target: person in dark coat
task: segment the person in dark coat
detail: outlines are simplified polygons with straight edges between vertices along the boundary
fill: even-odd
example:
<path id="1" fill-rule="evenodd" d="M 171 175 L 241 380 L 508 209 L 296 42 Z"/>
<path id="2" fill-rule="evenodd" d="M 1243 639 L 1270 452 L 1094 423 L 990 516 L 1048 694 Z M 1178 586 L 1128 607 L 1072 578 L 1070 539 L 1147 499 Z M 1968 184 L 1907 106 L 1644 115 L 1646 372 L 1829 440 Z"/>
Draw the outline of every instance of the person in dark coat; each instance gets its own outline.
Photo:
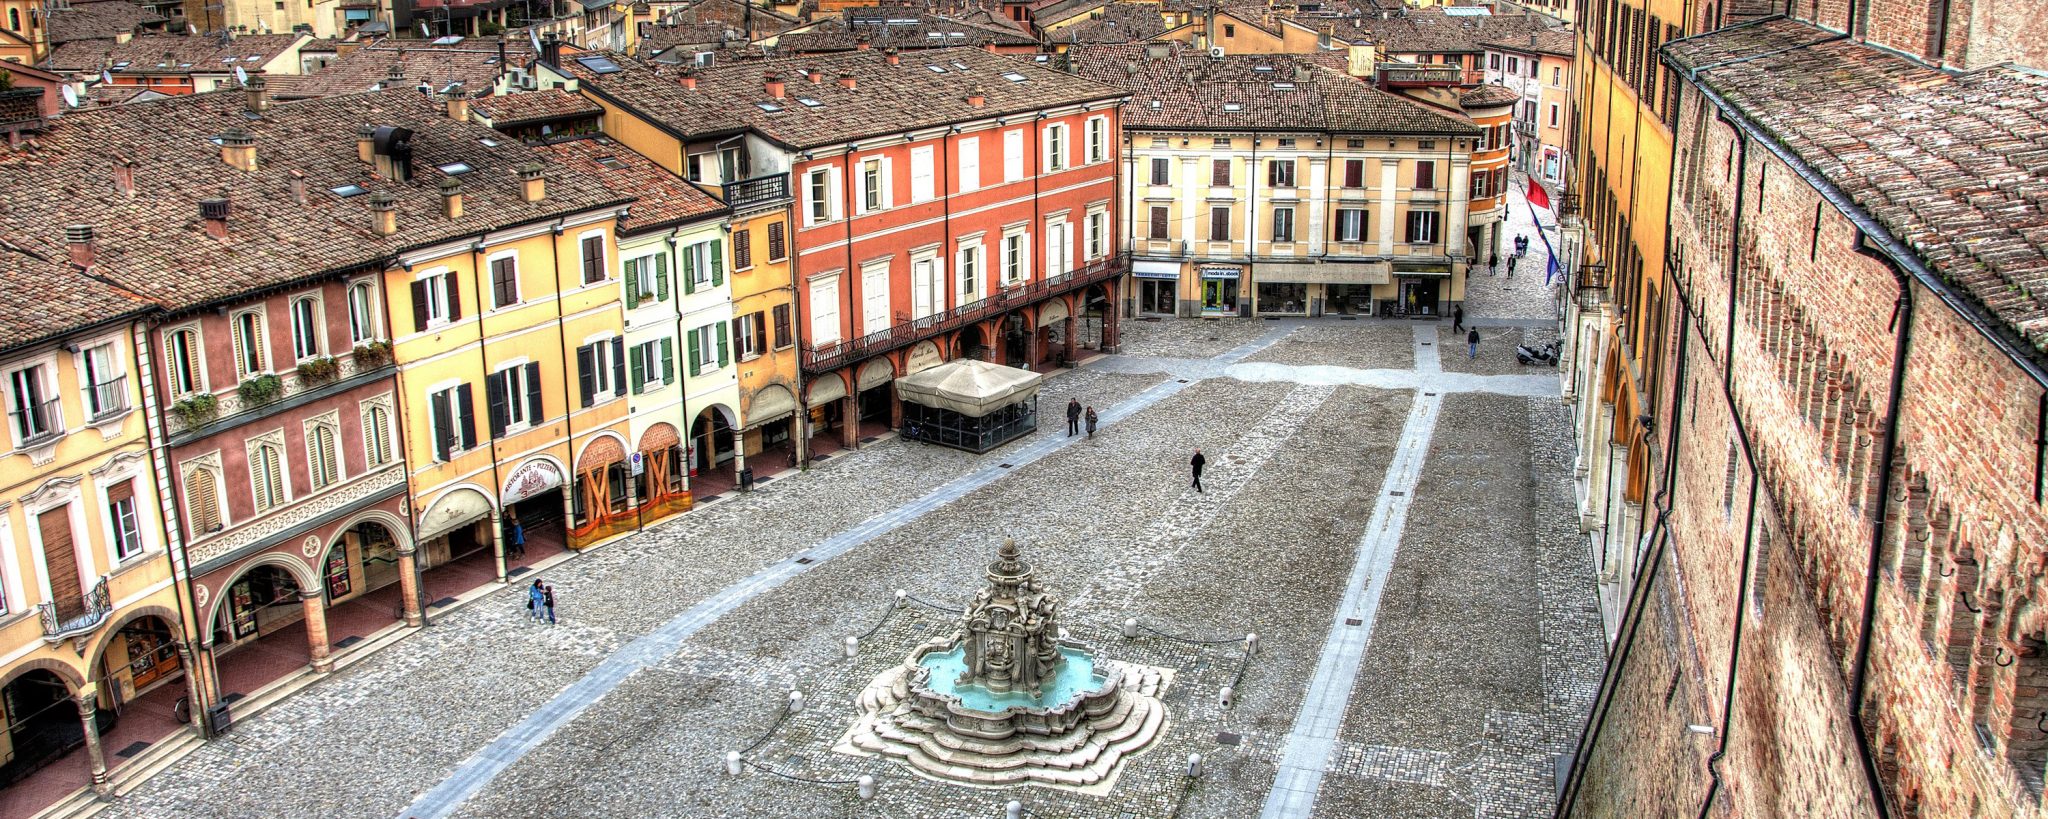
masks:
<path id="1" fill-rule="evenodd" d="M 1098 416 L 1093 406 L 1086 408 L 1085 415 L 1085 425 L 1087 437 L 1092 438 L 1098 423 Z"/>
<path id="2" fill-rule="evenodd" d="M 1068 423 L 1068 430 L 1067 435 L 1071 437 L 1079 432 L 1079 422 L 1084 409 L 1077 399 L 1071 399 L 1066 411 L 1066 415 Z"/>
<path id="3" fill-rule="evenodd" d="M 1191 485 L 1199 492 L 1204 492 L 1201 482 L 1201 478 L 1206 459 L 1197 447 L 1190 461 L 1193 479 Z"/>
<path id="4" fill-rule="evenodd" d="M 1468 349 L 1468 359 L 1476 359 L 1477 349 L 1480 340 L 1480 336 L 1476 328 L 1469 330 L 1467 335 Z"/>
<path id="5" fill-rule="evenodd" d="M 1454 307 L 1453 318 L 1453 324 L 1454 332 L 1463 329 L 1463 324 L 1464 312 L 1461 305 Z"/>
<path id="6" fill-rule="evenodd" d="M 552 585 L 548 585 L 544 587 L 544 602 L 547 621 L 551 625 L 556 624 L 556 600 L 554 591 Z"/>

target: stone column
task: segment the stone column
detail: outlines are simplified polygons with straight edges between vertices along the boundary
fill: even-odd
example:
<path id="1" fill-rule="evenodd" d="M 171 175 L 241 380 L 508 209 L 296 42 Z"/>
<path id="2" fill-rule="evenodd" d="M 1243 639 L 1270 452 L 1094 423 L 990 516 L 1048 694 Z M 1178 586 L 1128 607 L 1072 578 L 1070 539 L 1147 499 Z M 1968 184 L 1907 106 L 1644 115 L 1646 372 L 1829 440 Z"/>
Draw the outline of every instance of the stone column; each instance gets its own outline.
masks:
<path id="1" fill-rule="evenodd" d="M 809 464 L 808 440 L 810 435 L 810 407 L 806 404 L 802 404 L 790 420 L 791 427 L 792 449 L 794 456 L 792 466 Z"/>
<path id="2" fill-rule="evenodd" d="M 1069 315 L 1064 321 L 1063 330 L 1063 339 L 1064 355 L 1069 362 L 1076 359 L 1077 335 L 1077 323 L 1073 315 L 1074 311 L 1070 310 Z"/>
<path id="3" fill-rule="evenodd" d="M 1003 318 L 992 319 L 992 329 L 990 333 L 992 340 L 990 347 L 989 362 L 999 365 L 1007 365 L 1007 341 L 1003 326 L 1004 322 Z"/>
<path id="4" fill-rule="evenodd" d="M 489 517 L 490 534 L 495 563 L 496 577 L 497 582 L 504 583 L 508 581 L 508 572 L 507 561 L 503 540 L 501 511 L 494 508 Z M 628 503 L 632 502 L 630 490 L 628 496 Z"/>
<path id="5" fill-rule="evenodd" d="M 848 395 L 841 399 L 842 403 L 842 426 L 841 431 L 842 445 L 848 449 L 855 449 L 858 445 L 859 430 L 858 390 L 849 390 Z"/>
<path id="6" fill-rule="evenodd" d="M 902 429 L 904 422 L 903 403 L 899 395 L 895 395 L 891 386 L 892 393 L 891 400 L 891 427 L 895 429 Z"/>
<path id="7" fill-rule="evenodd" d="M 404 624 L 409 627 L 418 627 L 424 624 L 420 604 L 420 587 L 415 545 L 407 544 L 397 548 L 400 590 Z"/>
<path id="8" fill-rule="evenodd" d="M 89 685 L 74 699 L 83 727 L 83 735 L 90 765 L 91 787 L 95 793 L 103 795 L 108 792 L 108 774 L 96 720 L 97 702 L 97 688 Z"/>
<path id="9" fill-rule="evenodd" d="M 1024 364 L 1024 369 L 1035 371 L 1041 360 L 1041 343 L 1040 339 L 1044 328 L 1038 327 L 1034 318 L 1026 332 L 1026 360 Z"/>
<path id="10" fill-rule="evenodd" d="M 1117 353 L 1120 349 L 1120 320 L 1121 310 L 1109 309 L 1104 314 L 1102 336 L 1099 347 L 1102 353 Z M 1115 281 L 1105 282 L 1105 289 L 1109 304 L 1114 308 L 1119 300 Z"/>
<path id="11" fill-rule="evenodd" d="M 300 594 L 305 623 L 312 669 L 316 673 L 325 673 L 332 670 L 333 665 L 330 655 L 330 640 L 325 615 L 324 597 L 320 589 L 301 589 Z"/>
<path id="12" fill-rule="evenodd" d="M 204 703 L 210 701 L 203 696 L 196 660 L 196 654 L 190 642 L 180 639 L 176 644 L 176 648 L 184 674 L 187 691 L 187 699 L 190 704 L 190 725 L 204 736 Z"/>

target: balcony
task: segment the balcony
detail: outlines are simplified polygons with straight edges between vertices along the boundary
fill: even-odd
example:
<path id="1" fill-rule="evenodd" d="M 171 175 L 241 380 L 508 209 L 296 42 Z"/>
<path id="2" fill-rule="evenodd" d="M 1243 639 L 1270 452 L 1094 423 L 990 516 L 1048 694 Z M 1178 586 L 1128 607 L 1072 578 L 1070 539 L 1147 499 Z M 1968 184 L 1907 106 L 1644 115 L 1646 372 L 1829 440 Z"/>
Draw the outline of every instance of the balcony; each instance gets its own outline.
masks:
<path id="1" fill-rule="evenodd" d="M 125 385 L 126 379 L 125 374 L 87 387 L 88 409 L 92 421 L 98 421 L 116 416 L 129 409 Z"/>
<path id="2" fill-rule="evenodd" d="M 1587 311 L 1597 311 L 1606 300 L 1608 289 L 1607 270 L 1605 264 L 1594 263 L 1581 265 L 1576 273 L 1575 297 L 1581 309 Z"/>
<path id="3" fill-rule="evenodd" d="M 826 372 L 877 355 L 944 334 L 1025 305 L 1123 275 L 1129 268 L 1129 255 L 1120 253 L 1067 273 L 1003 289 L 990 296 L 945 312 L 902 323 L 854 339 L 805 348 L 801 360 L 802 369 L 809 374 Z"/>
<path id="4" fill-rule="evenodd" d="M 333 367 L 302 365 L 297 369 L 249 379 L 266 382 L 263 389 L 230 388 L 216 393 L 202 393 L 180 399 L 167 408 L 165 421 L 171 445 L 181 445 L 204 435 L 355 387 L 380 375 L 395 373 L 387 346 L 367 345 L 322 361 L 330 361 Z"/>
<path id="5" fill-rule="evenodd" d="M 790 198 L 789 174 L 783 173 L 752 178 L 722 185 L 722 197 L 726 204 L 735 211 L 783 202 Z"/>
<path id="6" fill-rule="evenodd" d="M 77 598 L 45 602 L 38 605 L 37 609 L 43 628 L 45 640 L 52 643 L 91 632 L 105 621 L 112 610 L 106 577 L 102 576 L 90 591 Z"/>
<path id="7" fill-rule="evenodd" d="M 1395 62 L 1381 62 L 1375 68 L 1381 84 L 1390 87 L 1456 86 L 1467 80 L 1467 70 L 1455 65 L 1418 64 Z"/>
<path id="8" fill-rule="evenodd" d="M 64 433 L 64 424 L 60 398 L 49 398 L 9 412 L 11 430 L 14 435 L 17 448 L 26 449 L 54 441 Z"/>

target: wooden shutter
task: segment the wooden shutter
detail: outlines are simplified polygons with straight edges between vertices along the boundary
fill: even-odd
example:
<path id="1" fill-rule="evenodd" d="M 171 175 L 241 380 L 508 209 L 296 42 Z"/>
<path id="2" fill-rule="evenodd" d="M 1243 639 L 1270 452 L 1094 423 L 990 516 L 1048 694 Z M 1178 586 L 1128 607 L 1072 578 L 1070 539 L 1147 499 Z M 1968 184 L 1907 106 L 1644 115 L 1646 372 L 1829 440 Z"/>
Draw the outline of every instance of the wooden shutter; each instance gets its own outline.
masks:
<path id="1" fill-rule="evenodd" d="M 430 398 L 435 453 L 438 460 L 449 460 L 454 440 L 454 420 L 452 416 L 449 391 L 444 390 L 433 394 Z"/>
<path id="2" fill-rule="evenodd" d="M 317 436 L 316 447 L 322 460 L 321 468 L 322 472 L 321 482 L 323 486 L 331 485 L 338 480 L 338 454 L 333 430 L 324 426 L 315 426 Z"/>
<path id="3" fill-rule="evenodd" d="M 646 379 L 645 365 L 646 351 L 650 348 L 645 344 L 635 346 L 633 353 L 630 357 L 630 389 L 632 393 L 637 395 L 643 393 L 643 383 Z"/>
<path id="4" fill-rule="evenodd" d="M 718 363 L 721 368 L 726 367 L 730 360 L 727 334 L 723 332 L 723 326 L 715 323 L 712 327 L 717 340 L 718 356 Z"/>
<path id="5" fill-rule="evenodd" d="M 267 506 L 274 506 L 284 503 L 283 469 L 282 454 L 279 448 L 260 445 L 259 450 L 262 454 L 264 483 L 269 496 Z"/>
<path id="6" fill-rule="evenodd" d="M 515 258 L 508 257 L 495 260 L 491 263 L 495 300 L 495 305 L 499 307 L 509 306 L 517 301 Z"/>
<path id="7" fill-rule="evenodd" d="M 1350 188 L 1363 188 L 1364 161 L 1356 159 L 1346 160 L 1344 182 L 1344 186 Z"/>
<path id="8" fill-rule="evenodd" d="M 490 436 L 493 440 L 502 437 L 509 424 L 509 405 L 504 372 L 491 373 L 486 378 L 487 408 Z"/>
<path id="9" fill-rule="evenodd" d="M 426 280 L 416 280 L 410 285 L 415 332 L 423 332 L 427 327 L 429 319 L 429 306 Z"/>
<path id="10" fill-rule="evenodd" d="M 449 272 L 443 276 L 445 292 L 448 304 L 449 322 L 459 321 L 462 316 L 458 281 L 455 273 Z"/>
<path id="11" fill-rule="evenodd" d="M 775 321 L 775 347 L 781 347 L 788 346 L 793 343 L 791 317 L 791 309 L 788 304 L 775 305 L 773 309 Z"/>
<path id="12" fill-rule="evenodd" d="M 723 252 L 724 248 L 723 241 L 715 239 L 710 244 L 711 284 L 715 287 L 722 286 L 724 282 L 724 259 Z"/>
<path id="13" fill-rule="evenodd" d="M 205 470 L 194 470 L 189 476 L 186 487 L 188 512 L 194 537 L 219 529 L 221 523 L 217 482 L 213 473 Z"/>
<path id="14" fill-rule="evenodd" d="M 613 392 L 615 396 L 624 395 L 626 390 L 625 377 L 625 363 L 624 342 L 623 338 L 615 338 L 611 340 L 613 357 Z"/>
<path id="15" fill-rule="evenodd" d="M 577 349 L 577 365 L 582 407 L 590 407 L 595 396 L 595 376 L 598 363 L 594 345 L 585 345 Z"/>
<path id="16" fill-rule="evenodd" d="M 478 440 L 476 434 L 471 385 L 465 382 L 456 389 L 456 408 L 460 426 L 462 446 L 466 449 L 475 446 Z"/>
<path id="17" fill-rule="evenodd" d="M 697 275 L 697 258 L 696 245 L 684 249 L 682 256 L 682 282 L 685 295 L 694 292 Z"/>
<path id="18" fill-rule="evenodd" d="M 71 530 L 67 505 L 43 512 L 37 517 L 41 532 L 46 570 L 58 619 L 65 620 L 81 615 L 84 611 L 80 577 Z"/>
<path id="19" fill-rule="evenodd" d="M 673 360 L 673 338 L 663 337 L 661 341 L 661 357 L 660 362 L 662 382 L 666 384 L 672 384 L 675 378 Z"/>
<path id="20" fill-rule="evenodd" d="M 527 363 L 525 367 L 525 384 L 527 391 L 528 412 L 527 417 L 529 424 L 539 424 L 545 417 L 541 387 L 539 363 Z"/>
<path id="21" fill-rule="evenodd" d="M 639 259 L 628 259 L 624 266 L 626 300 L 628 308 L 637 307 L 640 299 L 639 294 Z"/>
<path id="22" fill-rule="evenodd" d="M 1415 187 L 1419 189 L 1435 189 L 1434 170 L 1435 166 L 1433 161 L 1418 161 L 1416 165 L 1415 182 Z"/>
<path id="23" fill-rule="evenodd" d="M 783 222 L 778 221 L 768 224 L 768 253 L 771 261 L 786 258 L 786 247 L 785 226 Z"/>
<path id="24" fill-rule="evenodd" d="M 1230 160 L 1226 159 L 1212 160 L 1212 186 L 1228 186 L 1230 182 Z"/>
<path id="25" fill-rule="evenodd" d="M 667 254 L 663 253 L 654 257 L 655 282 L 656 298 L 661 301 L 668 301 L 670 294 L 668 275 Z"/>
<path id="26" fill-rule="evenodd" d="M 700 341 L 701 333 L 692 329 L 687 335 L 687 349 L 690 374 L 694 375 L 701 372 L 703 359 Z"/>
<path id="27" fill-rule="evenodd" d="M 751 257 L 751 238 L 749 230 L 743 229 L 732 232 L 734 264 L 734 270 L 744 270 L 752 266 Z"/>

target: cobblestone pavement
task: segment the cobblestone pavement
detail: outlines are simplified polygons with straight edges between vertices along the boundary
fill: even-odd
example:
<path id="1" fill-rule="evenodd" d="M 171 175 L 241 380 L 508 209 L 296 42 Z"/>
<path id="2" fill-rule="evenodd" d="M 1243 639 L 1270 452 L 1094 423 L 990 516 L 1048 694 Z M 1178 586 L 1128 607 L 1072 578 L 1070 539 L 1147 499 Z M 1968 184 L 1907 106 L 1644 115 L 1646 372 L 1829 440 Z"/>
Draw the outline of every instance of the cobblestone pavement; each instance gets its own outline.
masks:
<path id="1" fill-rule="evenodd" d="M 662 655 L 645 657 L 530 748 L 520 748 L 454 812 L 466 816 L 1001 816 L 1004 801 L 1023 799 L 1037 816 L 1248 816 L 1264 803 L 1325 644 L 1405 420 L 1423 390 L 1442 391 L 1442 410 L 1315 809 L 1324 816 L 1526 816 L 1549 810 L 1550 755 L 1566 748 L 1590 699 L 1601 657 L 1590 572 L 1570 535 L 1568 430 L 1554 391 L 1533 373 L 1480 377 L 1437 365 L 1432 324 L 1325 320 L 1128 323 L 1125 353 L 1049 379 L 1041 402 L 1051 423 L 1029 441 L 980 457 L 891 439 L 576 558 L 546 573 L 563 596 L 563 626 L 527 625 L 513 591 L 487 597 L 243 723 L 112 805 L 111 817 L 394 816 L 531 717 L 635 644 L 714 596 L 732 601 Z M 1109 657 L 1175 670 L 1162 739 L 1128 762 L 1106 795 L 1039 788 L 980 790 L 919 779 L 896 764 L 832 750 L 854 716 L 850 697 L 919 641 L 955 627 L 949 614 L 917 606 L 890 612 L 893 589 L 951 607 L 973 592 L 996 543 L 1017 536 L 1048 589 L 1069 599 L 1061 623 Z M 1057 413 L 1072 394 L 1110 418 L 1093 439 L 1064 440 Z M 1126 616 L 1171 634 L 1225 641 L 1202 645 L 1118 634 Z M 1210 456 L 1203 494 L 1187 487 L 1186 457 L 1197 446 Z M 863 773 L 881 780 L 878 798 L 862 803 L 845 782 Z M 791 558 L 836 539 L 848 547 L 798 569 Z M 744 776 L 724 775 L 721 754 L 752 747 Z M 778 722 L 789 689 L 805 690 L 811 707 Z M 1191 785 L 1180 773 L 1189 752 L 1205 756 L 1206 776 Z M 744 579 L 784 567 L 779 583 L 738 593 Z M 842 657 L 841 640 L 872 630 L 853 661 Z M 1247 660 L 1238 638 L 1256 630 L 1261 650 Z M 1235 684 L 1236 704 L 1220 706 L 1220 688 Z M 854 542 L 843 533 L 890 522 Z"/>
<path id="2" fill-rule="evenodd" d="M 1543 239 L 1537 235 L 1521 182 L 1517 181 L 1510 188 L 1504 247 L 1511 249 L 1514 235 L 1528 235 L 1531 240 L 1528 252 L 1516 268 L 1512 277 L 1506 275 L 1507 255 L 1503 252 L 1500 268 L 1490 273 L 1481 266 L 1468 279 L 1465 306 L 1466 314 L 1484 320 L 1557 319 L 1557 300 L 1562 284 L 1551 285 L 1544 282 L 1548 258 Z M 1558 241 L 1554 216 L 1543 210 L 1544 217 L 1551 226 L 1548 230 L 1552 248 Z"/>

